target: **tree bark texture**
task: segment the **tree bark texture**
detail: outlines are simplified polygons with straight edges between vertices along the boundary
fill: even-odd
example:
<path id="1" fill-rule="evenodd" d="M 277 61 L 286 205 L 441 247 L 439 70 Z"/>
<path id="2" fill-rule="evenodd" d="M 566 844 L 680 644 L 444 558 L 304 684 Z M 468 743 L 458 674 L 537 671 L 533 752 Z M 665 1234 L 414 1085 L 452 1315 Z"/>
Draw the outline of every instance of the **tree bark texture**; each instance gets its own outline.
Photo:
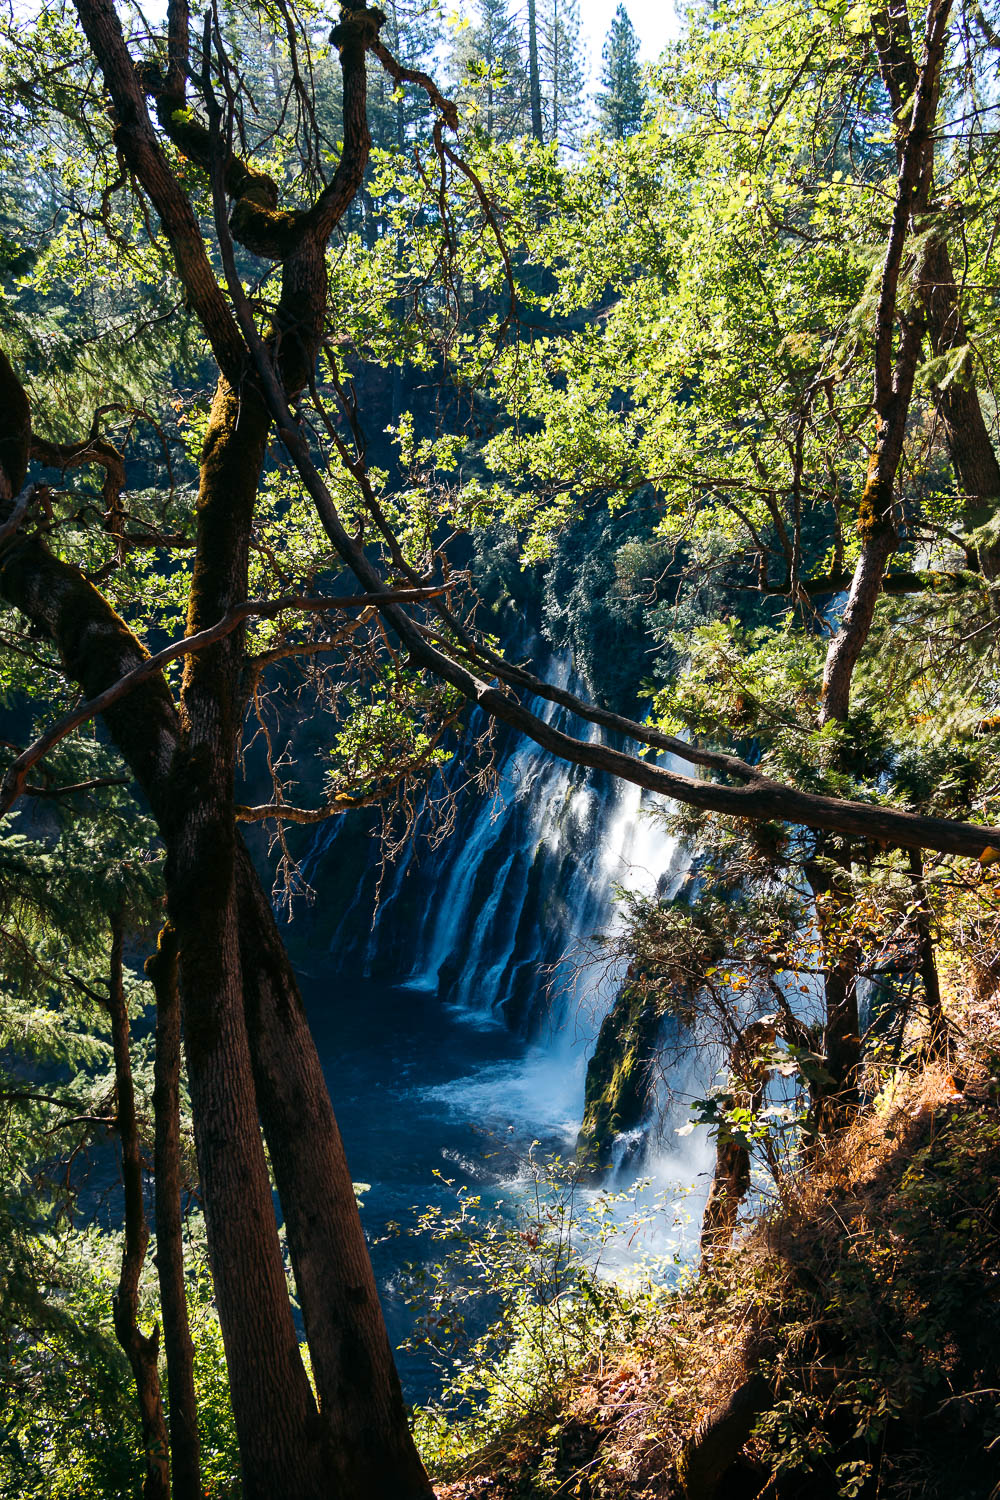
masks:
<path id="1" fill-rule="evenodd" d="M 913 95 L 910 116 L 900 150 L 896 192 L 875 320 L 873 402 L 876 419 L 876 440 L 858 510 L 858 530 L 862 548 L 839 625 L 827 651 L 819 723 L 847 720 L 853 672 L 869 635 L 886 568 L 898 542 L 894 494 L 924 329 L 929 265 L 937 249 L 926 241 L 911 263 L 909 307 L 900 308 L 899 287 L 904 268 L 907 241 L 928 205 L 933 178 L 933 137 L 951 0 L 931 0 L 927 14 L 925 53 Z M 897 320 L 899 325 L 898 348 L 893 349 Z"/>
<path id="2" fill-rule="evenodd" d="M 321 1416 L 333 1453 L 333 1470 L 340 1493 L 380 1500 L 420 1500 L 432 1493 L 408 1431 L 402 1394 L 382 1313 L 351 1179 L 331 1103 L 294 974 L 268 902 L 242 845 L 238 857 L 241 950 L 245 977 L 245 997 L 258 1103 L 285 1218 L 286 1233 L 321 1403 Z"/>
<path id="3" fill-rule="evenodd" d="M 975 381 L 975 365 L 948 243 L 942 237 L 933 247 L 927 270 L 926 317 L 932 353 L 938 357 L 963 354 L 958 371 L 933 387 L 955 474 L 964 492 L 963 521 L 970 531 L 992 522 L 1000 502 L 1000 467 L 987 426 Z M 917 87 L 918 77 L 908 10 L 901 0 L 893 0 L 888 7 L 873 14 L 872 25 L 882 79 L 897 117 Z M 989 539 L 972 547 L 970 561 L 991 579 L 1000 573 L 1000 541 Z"/>
<path id="4" fill-rule="evenodd" d="M 145 1462 L 143 1500 L 170 1500 L 169 1443 L 161 1396 L 158 1369 L 159 1329 L 155 1326 L 151 1335 L 144 1335 L 139 1328 L 139 1282 L 149 1240 L 149 1231 L 143 1204 L 143 1170 L 130 1057 L 130 1031 L 123 977 L 123 929 L 119 923 L 112 930 L 108 1000 L 116 1083 L 116 1126 L 121 1148 L 124 1207 L 124 1248 L 118 1288 L 113 1300 L 113 1320 L 116 1336 L 130 1363 L 137 1389 Z"/>
<path id="5" fill-rule="evenodd" d="M 324 1494 L 328 1459 L 291 1312 L 262 1140 L 243 1005 L 235 869 L 234 760 L 242 710 L 241 675 L 245 627 L 187 659 L 181 694 L 181 720 L 186 745 L 174 773 L 172 794 L 160 820 L 167 846 L 166 879 L 169 915 L 177 936 L 184 1037 L 210 1256 L 247 1494 L 255 1500 L 281 1491 L 304 1496 Z M 187 623 L 193 635 L 247 597 L 248 542 L 269 424 L 251 385 L 235 392 L 223 378 L 217 388 L 202 458 L 197 510 L 197 544 Z"/>
<path id="6" fill-rule="evenodd" d="M 843 874 L 832 870 L 827 862 L 816 859 L 808 861 L 805 872 L 813 896 L 824 980 L 824 1012 L 822 1042 L 826 1079 L 815 1084 L 811 1090 L 817 1129 L 823 1134 L 835 1132 L 851 1121 L 858 1107 L 862 1055 L 857 986 L 857 970 L 861 955 L 860 945 L 850 932 L 848 924 L 854 898 Z"/>
<path id="7" fill-rule="evenodd" d="M 686 1500 L 715 1500 L 723 1479 L 749 1437 L 759 1417 L 774 1404 L 774 1392 L 763 1376 L 754 1372 L 727 1399 L 704 1418 L 685 1445 L 678 1463 L 678 1473 Z"/>
<path id="8" fill-rule="evenodd" d="M 928 1029 L 928 1049 L 933 1055 L 943 1050 L 947 1041 L 947 1026 L 943 1010 L 932 928 L 931 910 L 924 879 L 923 861 L 918 851 L 910 851 L 909 868 L 913 886 L 915 908 L 913 922 L 917 947 L 917 964 L 923 987 Z"/>
<path id="9" fill-rule="evenodd" d="M 201 1500 L 203 1493 L 201 1482 L 197 1400 L 194 1379 L 194 1350 L 190 1332 L 185 1288 L 181 1200 L 180 1103 L 181 1028 L 176 935 L 168 923 L 161 932 L 156 953 L 147 960 L 145 968 L 156 995 L 156 1018 L 153 1101 L 155 1126 L 154 1157 L 156 1256 L 164 1346 L 167 1367 L 170 1428 L 171 1478 L 174 1500 Z"/>
<path id="10" fill-rule="evenodd" d="M 234 831 L 231 791 L 240 651 L 228 636 L 188 667 L 179 715 L 161 678 L 149 680 L 107 713 L 107 722 L 153 806 L 167 846 L 170 912 L 182 949 L 181 981 L 189 1073 L 212 1262 L 249 1496 L 281 1491 L 307 1500 L 329 1493 L 338 1473 L 342 1496 L 427 1497 L 431 1492 L 410 1436 L 347 1167 L 315 1049 L 267 901 Z M 191 630 L 246 592 L 246 538 L 267 423 L 249 395 L 236 402 L 224 383 L 217 394 L 199 494 L 199 549 L 189 620 Z M 24 536 L 7 552 L 0 567 L 0 587 L 59 643 L 66 667 L 91 694 L 139 663 L 145 653 L 126 626 L 76 570 L 54 558 L 38 537 Z M 270 1191 L 257 1124 L 260 1110 L 288 1216 L 289 1248 L 303 1304 L 321 1407 L 318 1414 L 301 1364 L 284 1281 Z M 238 921 L 231 870 L 237 846 L 243 862 L 240 900 L 253 908 Z M 243 1006 L 252 1008 L 253 1068 Z M 246 987 L 237 942 L 248 941 Z"/>
<path id="11" fill-rule="evenodd" d="M 975 380 L 975 366 L 947 243 L 936 242 L 928 268 L 927 326 L 933 355 L 960 358 L 960 368 L 933 391 L 943 421 L 951 462 L 963 493 L 963 524 L 972 532 L 993 522 L 1000 504 L 1000 466 L 985 420 Z M 1000 577 L 1000 539 L 973 540 L 970 559 L 989 579 Z"/>

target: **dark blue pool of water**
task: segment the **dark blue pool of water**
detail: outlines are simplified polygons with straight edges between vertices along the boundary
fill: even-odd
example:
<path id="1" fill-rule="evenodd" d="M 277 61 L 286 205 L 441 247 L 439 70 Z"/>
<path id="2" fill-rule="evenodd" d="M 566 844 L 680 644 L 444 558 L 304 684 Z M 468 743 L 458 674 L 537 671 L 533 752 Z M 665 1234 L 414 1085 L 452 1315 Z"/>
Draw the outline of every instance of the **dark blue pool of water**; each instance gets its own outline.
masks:
<path id="1" fill-rule="evenodd" d="M 584 1053 L 582 1039 L 547 1037 L 530 1046 L 500 1025 L 487 1025 L 442 1004 L 434 994 L 416 989 L 394 989 L 364 981 L 301 977 L 308 1010 L 355 1183 L 367 1184 L 361 1207 L 392 1343 L 397 1347 L 413 1327 L 413 1312 L 403 1296 L 405 1262 L 437 1255 L 434 1247 L 405 1233 L 423 1207 L 456 1202 L 448 1180 L 482 1195 L 484 1206 L 512 1215 L 524 1174 L 520 1163 L 534 1140 L 542 1154 L 572 1152 L 582 1104 Z M 402 1354 L 399 1361 L 404 1388 L 410 1401 L 425 1400 L 438 1380 L 428 1358 Z"/>

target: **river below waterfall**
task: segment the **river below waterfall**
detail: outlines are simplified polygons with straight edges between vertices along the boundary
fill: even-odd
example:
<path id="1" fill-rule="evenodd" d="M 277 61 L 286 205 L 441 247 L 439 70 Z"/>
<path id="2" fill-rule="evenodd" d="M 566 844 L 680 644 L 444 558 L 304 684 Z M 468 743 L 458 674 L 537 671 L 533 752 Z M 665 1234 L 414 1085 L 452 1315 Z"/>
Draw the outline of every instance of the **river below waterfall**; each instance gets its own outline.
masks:
<path id="1" fill-rule="evenodd" d="M 407 1234 L 420 1208 L 454 1201 L 446 1179 L 481 1192 L 485 1205 L 509 1214 L 517 1188 L 516 1156 L 537 1140 L 543 1153 L 571 1153 L 579 1123 L 584 1057 L 581 1045 L 576 1060 L 541 1046 L 528 1047 L 502 1025 L 484 1026 L 457 1015 L 426 990 L 392 988 L 363 980 L 346 984 L 304 979 L 305 996 L 354 1180 L 367 1185 L 361 1207 L 393 1345 L 398 1346 L 412 1328 L 413 1316 L 402 1296 L 401 1275 L 406 1262 L 431 1256 L 431 1248 Z M 429 1361 L 404 1355 L 399 1363 L 407 1397 L 413 1401 L 425 1400 L 436 1384 Z"/>

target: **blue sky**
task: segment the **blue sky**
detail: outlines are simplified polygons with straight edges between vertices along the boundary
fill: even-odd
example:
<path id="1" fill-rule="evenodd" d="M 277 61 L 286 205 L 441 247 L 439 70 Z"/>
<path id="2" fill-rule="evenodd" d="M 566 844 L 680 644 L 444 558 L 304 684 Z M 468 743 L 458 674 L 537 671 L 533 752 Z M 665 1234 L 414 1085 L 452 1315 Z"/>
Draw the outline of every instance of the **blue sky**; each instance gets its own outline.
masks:
<path id="1" fill-rule="evenodd" d="M 641 42 L 641 55 L 644 60 L 654 60 L 669 38 L 677 34 L 678 26 L 673 0 L 625 0 L 626 8 Z M 599 71 L 602 45 L 619 0 L 580 0 L 581 19 L 588 43 L 592 71 Z"/>

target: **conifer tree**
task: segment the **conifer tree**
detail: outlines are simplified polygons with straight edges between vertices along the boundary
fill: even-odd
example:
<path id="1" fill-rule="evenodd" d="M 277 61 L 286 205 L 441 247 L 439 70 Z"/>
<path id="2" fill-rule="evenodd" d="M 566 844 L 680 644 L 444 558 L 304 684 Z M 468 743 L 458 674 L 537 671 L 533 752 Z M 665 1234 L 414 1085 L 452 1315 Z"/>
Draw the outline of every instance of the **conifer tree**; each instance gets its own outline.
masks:
<path id="1" fill-rule="evenodd" d="M 578 144 L 583 127 L 584 111 L 583 101 L 584 71 L 581 42 L 581 24 L 578 0 L 540 0 L 538 7 L 538 49 L 544 138 L 567 148 Z"/>
<path id="2" fill-rule="evenodd" d="M 527 11 L 529 66 L 529 83 L 531 126 L 532 134 L 537 141 L 543 141 L 543 132 L 538 51 L 538 33 L 536 0 L 528 0 Z"/>
<path id="3" fill-rule="evenodd" d="M 619 4 L 605 40 L 602 52 L 602 90 L 597 96 L 599 126 L 603 134 L 612 139 L 621 140 L 634 133 L 640 127 L 646 98 L 646 91 L 638 60 L 639 40 L 623 2 Z"/>
<path id="4" fill-rule="evenodd" d="M 471 83 L 475 85 L 480 104 L 479 123 L 491 139 L 507 142 L 531 129 L 530 90 L 528 71 L 522 51 L 521 27 L 511 8 L 509 0 L 479 0 L 479 22 L 461 34 L 453 62 L 460 89 Z"/>

